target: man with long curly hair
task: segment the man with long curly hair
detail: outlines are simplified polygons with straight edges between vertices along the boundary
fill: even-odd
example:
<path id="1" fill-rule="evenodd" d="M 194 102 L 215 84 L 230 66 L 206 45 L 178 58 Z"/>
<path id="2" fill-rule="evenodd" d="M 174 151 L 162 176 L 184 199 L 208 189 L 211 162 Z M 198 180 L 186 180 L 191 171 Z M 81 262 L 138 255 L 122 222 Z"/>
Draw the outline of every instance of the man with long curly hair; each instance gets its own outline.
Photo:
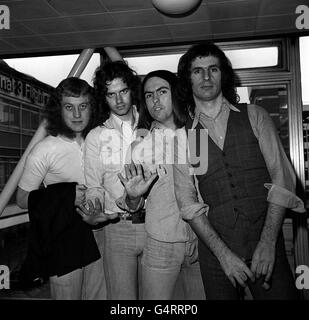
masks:
<path id="1" fill-rule="evenodd" d="M 49 99 L 44 115 L 47 120 L 47 131 L 49 135 L 37 144 L 31 151 L 26 161 L 24 171 L 19 183 L 17 194 L 17 204 L 23 208 L 28 208 L 31 191 L 37 190 L 43 181 L 46 191 L 50 187 L 59 188 L 59 185 L 77 183 L 72 193 L 75 198 L 75 202 L 67 206 L 72 207 L 73 215 L 78 217 L 74 207 L 84 202 L 86 189 L 85 185 L 83 152 L 84 148 L 84 139 L 91 128 L 95 126 L 97 119 L 96 108 L 93 89 L 86 81 L 73 77 L 61 81 Z M 51 298 L 56 299 L 106 299 L 106 287 L 102 260 L 99 259 L 87 265 L 69 272 L 63 271 L 61 276 L 54 275 L 50 277 Z M 102 251 L 103 234 L 99 231 L 93 231 L 98 248 Z M 46 205 L 46 211 L 55 205 L 56 200 L 51 197 Z M 59 228 L 59 218 L 45 229 Z M 44 209 L 41 215 L 43 220 L 48 218 Z M 70 199 L 69 194 L 64 196 L 64 200 Z M 65 208 L 65 204 L 60 202 L 59 207 Z M 65 230 L 64 234 L 68 234 L 69 230 Z M 82 252 L 84 248 L 76 248 Z M 100 221 L 108 220 L 103 217 Z M 83 237 L 78 233 L 76 237 Z M 44 233 L 42 237 L 48 237 Z"/>
<path id="2" fill-rule="evenodd" d="M 304 203 L 294 194 L 295 182 L 295 175 L 285 153 L 273 123 L 267 111 L 256 105 L 239 104 L 235 86 L 235 75 L 230 62 L 220 48 L 210 42 L 193 46 L 181 57 L 178 67 L 179 93 L 182 98 L 183 106 L 187 114 L 186 128 L 198 131 L 208 129 L 208 141 L 189 141 L 190 151 L 208 148 L 208 159 L 200 159 L 200 165 L 192 163 L 200 194 L 204 202 L 198 204 L 188 166 L 174 165 L 175 192 L 181 211 L 199 238 L 199 258 L 205 291 L 206 299 L 240 299 L 245 286 L 249 286 L 253 299 L 293 299 L 297 297 L 292 274 L 286 257 L 282 227 L 286 207 L 301 213 Z M 194 159 L 194 154 L 190 154 L 190 159 Z M 198 168 L 208 168 L 202 172 Z"/>
<path id="3" fill-rule="evenodd" d="M 143 212 L 134 215 L 118 208 L 115 201 L 123 195 L 124 189 L 117 174 L 123 171 L 127 152 L 130 145 L 135 139 L 138 120 L 138 114 L 140 82 L 138 76 L 122 61 L 106 62 L 96 70 L 94 80 L 95 95 L 104 121 L 97 127 L 90 131 L 86 139 L 85 156 L 85 174 L 87 187 L 91 190 L 89 197 L 100 196 L 97 192 L 103 188 L 105 193 L 104 202 L 104 213 L 109 214 L 118 213 L 120 219 L 115 223 L 110 223 L 104 227 L 104 254 L 103 258 L 107 284 L 107 299 L 120 299 L 135 300 L 140 296 L 138 282 L 140 262 L 144 247 L 145 233 L 144 223 L 145 219 Z"/>

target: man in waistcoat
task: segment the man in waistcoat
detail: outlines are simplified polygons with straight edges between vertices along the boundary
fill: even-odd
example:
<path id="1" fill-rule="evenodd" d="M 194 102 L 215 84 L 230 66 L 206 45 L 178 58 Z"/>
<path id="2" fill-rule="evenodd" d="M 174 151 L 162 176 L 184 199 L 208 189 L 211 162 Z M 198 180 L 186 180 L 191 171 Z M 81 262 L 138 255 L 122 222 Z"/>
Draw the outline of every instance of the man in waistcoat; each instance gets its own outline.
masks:
<path id="1" fill-rule="evenodd" d="M 195 146 L 191 146 L 192 140 L 189 139 L 189 150 L 198 150 L 202 154 L 201 149 L 208 147 L 208 159 L 200 158 L 199 166 L 207 169 L 202 171 L 195 168 L 195 180 L 203 201 L 198 203 L 193 180 L 188 165 L 175 165 L 174 169 L 176 197 L 184 219 L 188 222 L 199 237 L 199 257 L 206 299 L 242 299 L 244 287 L 248 286 L 254 299 L 297 299 L 293 276 L 286 256 L 282 228 L 286 207 L 300 213 L 304 210 L 302 201 L 294 194 L 295 184 L 295 175 L 285 153 L 273 123 L 267 111 L 256 105 L 237 104 L 239 100 L 235 86 L 235 77 L 231 64 L 222 50 L 212 43 L 194 45 L 181 58 L 178 66 L 179 92 L 188 115 L 186 126 L 187 130 L 194 129 L 198 132 L 203 129 L 208 129 L 208 146 L 206 141 L 196 139 Z"/>

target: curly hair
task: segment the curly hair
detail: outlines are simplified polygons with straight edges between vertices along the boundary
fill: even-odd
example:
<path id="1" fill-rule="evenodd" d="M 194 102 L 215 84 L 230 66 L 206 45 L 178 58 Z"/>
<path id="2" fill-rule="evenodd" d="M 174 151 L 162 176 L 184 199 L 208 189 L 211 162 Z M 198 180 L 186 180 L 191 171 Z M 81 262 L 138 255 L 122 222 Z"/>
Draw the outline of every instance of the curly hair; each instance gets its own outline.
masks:
<path id="1" fill-rule="evenodd" d="M 76 137 L 74 131 L 68 127 L 65 123 L 63 119 L 62 112 L 62 101 L 63 97 L 73 97 L 88 96 L 91 109 L 91 113 L 89 123 L 83 131 L 81 136 L 85 137 L 89 131 L 97 125 L 97 110 L 94 97 L 94 91 L 92 87 L 85 81 L 81 79 L 74 77 L 70 77 L 61 81 L 51 95 L 46 105 L 43 117 L 47 119 L 47 131 L 50 135 L 57 136 L 58 134 L 62 134 L 70 138 Z"/>
<path id="2" fill-rule="evenodd" d="M 127 85 L 131 92 L 132 105 L 135 105 L 139 111 L 140 84 L 140 80 L 135 71 L 130 68 L 124 61 L 110 61 L 102 65 L 97 68 L 95 72 L 94 81 L 93 79 L 94 85 L 95 97 L 100 114 L 99 116 L 101 123 L 109 117 L 110 113 L 110 109 L 106 99 L 107 88 L 107 84 L 117 78 L 120 78 Z"/>
<path id="3" fill-rule="evenodd" d="M 142 91 L 144 92 L 144 88 L 147 81 L 153 77 L 157 77 L 163 79 L 169 83 L 171 90 L 172 105 L 173 109 L 174 122 L 177 128 L 179 128 L 183 126 L 185 122 L 185 116 L 182 111 L 179 107 L 179 99 L 177 89 L 177 78 L 175 74 L 169 71 L 165 70 L 157 70 L 151 72 L 147 74 L 143 80 L 142 85 Z M 152 121 L 154 120 L 150 114 L 147 108 L 144 94 L 141 94 L 141 101 L 139 121 L 137 127 L 140 129 L 145 129 L 149 130 L 151 126 Z"/>
<path id="4" fill-rule="evenodd" d="M 237 95 L 235 81 L 236 77 L 232 67 L 231 63 L 222 50 L 217 46 L 211 42 L 206 43 L 194 45 L 180 58 L 178 66 L 178 90 L 181 101 L 182 106 L 186 111 L 190 110 L 189 111 L 194 114 L 195 105 L 193 95 L 191 83 L 190 74 L 191 65 L 194 59 L 198 57 L 202 57 L 213 56 L 218 58 L 220 66 L 221 74 L 222 74 L 221 85 L 223 96 L 232 104 L 236 104 L 239 100 L 239 96 Z"/>

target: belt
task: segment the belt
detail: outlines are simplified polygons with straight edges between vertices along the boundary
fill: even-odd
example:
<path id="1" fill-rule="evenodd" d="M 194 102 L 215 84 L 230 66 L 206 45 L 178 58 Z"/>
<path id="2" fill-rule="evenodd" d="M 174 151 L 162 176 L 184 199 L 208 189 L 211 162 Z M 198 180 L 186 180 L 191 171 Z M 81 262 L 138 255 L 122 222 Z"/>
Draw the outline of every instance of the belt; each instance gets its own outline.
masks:
<path id="1" fill-rule="evenodd" d="M 138 224 L 145 223 L 145 209 L 140 209 L 140 210 L 134 213 L 123 212 L 119 212 L 118 215 L 120 220 L 128 221 L 132 221 L 132 224 Z"/>

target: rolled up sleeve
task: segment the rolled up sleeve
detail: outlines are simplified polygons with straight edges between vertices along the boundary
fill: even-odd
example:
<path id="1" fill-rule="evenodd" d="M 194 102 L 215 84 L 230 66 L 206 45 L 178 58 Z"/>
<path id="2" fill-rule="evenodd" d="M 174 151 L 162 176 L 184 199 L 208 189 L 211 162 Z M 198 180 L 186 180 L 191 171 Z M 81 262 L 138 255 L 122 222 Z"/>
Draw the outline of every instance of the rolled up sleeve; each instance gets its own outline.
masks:
<path id="1" fill-rule="evenodd" d="M 264 186 L 269 190 L 268 193 L 267 201 L 292 210 L 296 212 L 305 212 L 303 201 L 295 194 L 296 176 L 292 166 L 286 155 L 276 128 L 270 116 L 266 110 L 256 105 L 250 105 L 248 111 L 248 115 L 254 132 L 258 140 L 260 148 L 270 175 L 272 181 L 265 181 Z"/>
<path id="2" fill-rule="evenodd" d="M 198 195 L 194 183 L 193 177 L 190 173 L 188 164 L 173 164 L 174 185 L 175 195 L 180 212 L 180 215 L 183 220 L 191 220 L 203 214 L 208 214 L 209 206 L 203 202 L 198 202 Z"/>
<path id="3" fill-rule="evenodd" d="M 263 185 L 269 190 L 268 193 L 267 201 L 278 205 L 296 212 L 301 213 L 305 213 L 306 211 L 304 207 L 304 202 L 298 197 L 293 193 L 289 191 L 288 190 L 275 185 L 273 184 L 267 183 Z"/>

